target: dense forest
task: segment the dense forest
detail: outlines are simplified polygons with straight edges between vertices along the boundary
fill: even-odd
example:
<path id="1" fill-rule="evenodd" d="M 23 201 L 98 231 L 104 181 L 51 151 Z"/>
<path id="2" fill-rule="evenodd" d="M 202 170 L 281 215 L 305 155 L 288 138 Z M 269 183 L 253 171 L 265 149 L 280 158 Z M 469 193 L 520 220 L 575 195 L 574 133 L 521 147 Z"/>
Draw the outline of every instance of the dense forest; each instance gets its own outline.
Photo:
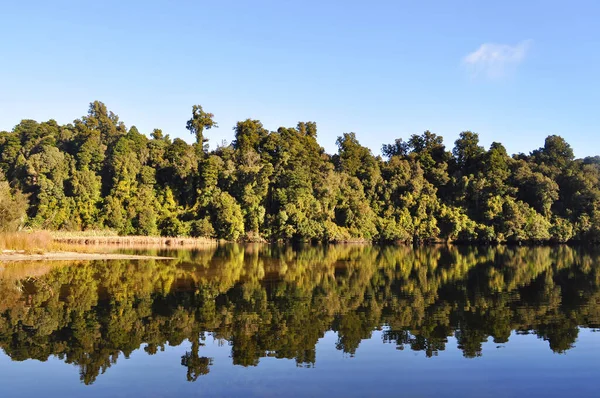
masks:
<path id="1" fill-rule="evenodd" d="M 600 157 L 576 159 L 570 146 L 561 136 L 547 136 L 543 146 L 527 154 L 508 155 L 503 145 L 495 142 L 487 150 L 479 144 L 478 133 L 463 131 L 450 151 L 444 144 L 442 137 L 428 131 L 382 146 L 382 158 L 359 143 L 354 133 L 345 133 L 337 139 L 338 153 L 328 155 L 317 141 L 317 127 L 315 122 L 298 122 L 298 126 L 269 131 L 257 120 L 248 119 L 235 124 L 235 141 L 209 151 L 205 131 L 218 126 L 213 115 L 194 105 L 186 127 L 195 138 L 193 145 L 155 129 L 148 136 L 125 124 L 101 102 L 91 102 L 88 114 L 68 125 L 24 119 L 9 132 L 0 132 L 0 229 L 13 230 L 22 228 L 77 231 L 108 228 L 122 234 L 213 237 L 230 240 L 269 241 L 281 240 L 339 242 L 343 241 L 414 242 L 452 241 L 469 242 L 600 242 Z"/>
<path id="2" fill-rule="evenodd" d="M 581 327 L 600 328 L 600 252 L 579 247 L 557 246 L 535 247 L 474 247 L 437 245 L 428 247 L 352 245 L 315 245 L 299 251 L 280 245 L 231 245 L 200 251 L 171 251 L 180 258 L 169 261 L 101 261 L 89 262 L 12 264 L 0 272 L 0 348 L 15 361 L 34 359 L 45 361 L 52 356 L 79 367 L 82 382 L 93 383 L 100 374 L 140 348 L 150 355 L 190 341 L 181 358 L 181 377 L 193 382 L 210 371 L 214 359 L 206 355 L 202 342 L 211 337 L 230 347 L 233 365 L 257 366 L 264 356 L 293 359 L 300 366 L 313 367 L 317 361 L 316 345 L 327 331 L 336 332 L 335 348 L 351 356 L 360 354 L 361 341 L 373 337 L 374 330 L 381 330 L 383 342 L 391 345 L 390 349 L 409 349 L 431 358 L 456 344 L 467 359 L 485 355 L 485 343 L 492 339 L 496 345 L 507 343 L 514 334 L 536 334 L 553 352 L 562 353 L 573 348 Z"/>

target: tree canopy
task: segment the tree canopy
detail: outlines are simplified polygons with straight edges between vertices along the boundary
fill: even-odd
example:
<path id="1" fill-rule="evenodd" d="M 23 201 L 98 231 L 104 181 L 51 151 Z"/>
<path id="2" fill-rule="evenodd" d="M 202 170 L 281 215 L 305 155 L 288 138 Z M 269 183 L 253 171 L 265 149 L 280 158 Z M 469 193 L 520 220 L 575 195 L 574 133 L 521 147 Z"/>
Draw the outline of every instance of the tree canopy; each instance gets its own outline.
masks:
<path id="1" fill-rule="evenodd" d="M 432 242 L 437 241 L 488 242 L 600 242 L 600 162 L 597 158 L 576 159 L 569 144 L 560 136 L 550 135 L 541 147 L 528 154 L 509 155 L 502 144 L 495 142 L 487 149 L 480 145 L 478 133 L 462 131 L 452 148 L 447 148 L 442 137 L 429 131 L 382 145 L 382 158 L 360 143 L 355 132 L 343 133 L 337 140 L 338 152 L 328 155 L 317 141 L 317 123 L 308 121 L 270 131 L 258 120 L 248 119 L 236 123 L 234 142 L 209 150 L 206 131 L 217 126 L 215 116 L 196 104 L 185 126 L 196 139 L 192 145 L 157 128 L 145 135 L 134 126 L 128 127 L 100 101 L 89 105 L 88 114 L 66 125 L 50 121 L 23 120 L 10 131 L 0 132 L 0 229 L 9 230 L 25 227 L 76 231 L 111 227 L 121 234 L 203 236 L 233 240 L 364 241 Z"/>

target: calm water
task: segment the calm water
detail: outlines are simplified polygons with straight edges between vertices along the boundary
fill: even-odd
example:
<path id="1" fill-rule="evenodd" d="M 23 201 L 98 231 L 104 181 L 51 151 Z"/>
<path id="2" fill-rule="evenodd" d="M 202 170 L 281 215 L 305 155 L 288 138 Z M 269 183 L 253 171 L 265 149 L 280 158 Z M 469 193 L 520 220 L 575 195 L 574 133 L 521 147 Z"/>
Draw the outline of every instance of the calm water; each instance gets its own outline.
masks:
<path id="1" fill-rule="evenodd" d="M 261 246 L 229 246 L 199 251 L 151 252 L 178 257 L 168 261 L 113 261 L 0 264 L 0 396 L 172 397 L 177 396 L 373 396 L 380 394 L 414 397 L 598 396 L 600 378 L 600 280 L 600 251 L 560 247 L 549 248 L 383 247 L 342 246 L 293 248 Z"/>

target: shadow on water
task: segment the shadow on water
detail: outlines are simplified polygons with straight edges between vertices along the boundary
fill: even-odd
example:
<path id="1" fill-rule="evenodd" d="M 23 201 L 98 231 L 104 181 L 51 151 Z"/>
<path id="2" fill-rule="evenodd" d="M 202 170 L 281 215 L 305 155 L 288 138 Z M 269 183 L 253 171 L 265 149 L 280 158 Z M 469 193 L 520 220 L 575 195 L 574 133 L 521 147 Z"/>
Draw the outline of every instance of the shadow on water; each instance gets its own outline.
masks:
<path id="1" fill-rule="evenodd" d="M 383 331 L 383 340 L 401 349 L 421 350 L 427 357 L 440 355 L 453 336 L 465 358 L 483 356 L 482 345 L 491 337 L 497 345 L 507 344 L 512 333 L 534 334 L 548 342 L 550 350 L 561 354 L 572 348 L 581 327 L 600 327 L 600 251 L 568 247 L 445 247 L 310 246 L 301 248 L 261 245 L 228 245 L 204 250 L 157 251 L 151 254 L 174 255 L 173 261 L 105 261 L 19 264 L 5 265 L 0 274 L 0 346 L 13 361 L 32 359 L 44 361 L 53 356 L 79 367 L 81 380 L 89 385 L 108 368 L 141 347 L 150 355 L 189 340 L 191 347 L 180 359 L 190 382 L 209 373 L 214 360 L 203 355 L 203 342 L 208 334 L 230 346 L 233 365 L 257 366 L 262 357 L 294 358 L 298 366 L 312 367 L 316 362 L 316 344 L 329 330 L 337 333 L 336 348 L 352 356 L 375 329 Z"/>

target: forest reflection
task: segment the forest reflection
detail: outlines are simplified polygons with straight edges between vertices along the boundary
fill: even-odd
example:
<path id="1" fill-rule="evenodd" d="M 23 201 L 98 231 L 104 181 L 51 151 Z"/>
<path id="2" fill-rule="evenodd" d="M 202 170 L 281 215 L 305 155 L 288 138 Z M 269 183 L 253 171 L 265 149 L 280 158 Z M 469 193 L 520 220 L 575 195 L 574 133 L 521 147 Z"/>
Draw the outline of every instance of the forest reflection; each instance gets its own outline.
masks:
<path id="1" fill-rule="evenodd" d="M 482 355 L 482 344 L 491 337 L 498 344 L 507 343 L 512 332 L 534 334 L 547 341 L 552 352 L 562 353 L 573 347 L 580 327 L 600 327 L 600 250 L 566 247 L 472 247 L 434 246 L 418 248 L 339 245 L 300 248 L 261 245 L 251 246 L 229 245 L 205 250 L 169 252 L 177 259 L 166 261 L 96 261 L 90 262 L 5 264 L 0 266 L 0 347 L 14 361 L 33 359 L 44 361 L 53 356 L 79 367 L 82 382 L 89 384 L 108 368 L 141 347 L 150 355 L 189 340 L 192 348 L 180 359 L 190 382 L 209 372 L 214 360 L 203 355 L 202 345 L 208 334 L 230 346 L 233 365 L 254 366 L 265 356 L 294 359 L 298 366 L 312 366 L 316 362 L 315 345 L 327 331 L 335 331 L 338 337 L 336 348 L 352 356 L 356 353 L 362 340 L 370 338 L 374 330 L 383 330 L 383 341 L 399 348 L 423 351 L 426 356 L 435 356 L 445 349 L 449 337 L 454 336 L 463 355 L 469 358 Z"/>

